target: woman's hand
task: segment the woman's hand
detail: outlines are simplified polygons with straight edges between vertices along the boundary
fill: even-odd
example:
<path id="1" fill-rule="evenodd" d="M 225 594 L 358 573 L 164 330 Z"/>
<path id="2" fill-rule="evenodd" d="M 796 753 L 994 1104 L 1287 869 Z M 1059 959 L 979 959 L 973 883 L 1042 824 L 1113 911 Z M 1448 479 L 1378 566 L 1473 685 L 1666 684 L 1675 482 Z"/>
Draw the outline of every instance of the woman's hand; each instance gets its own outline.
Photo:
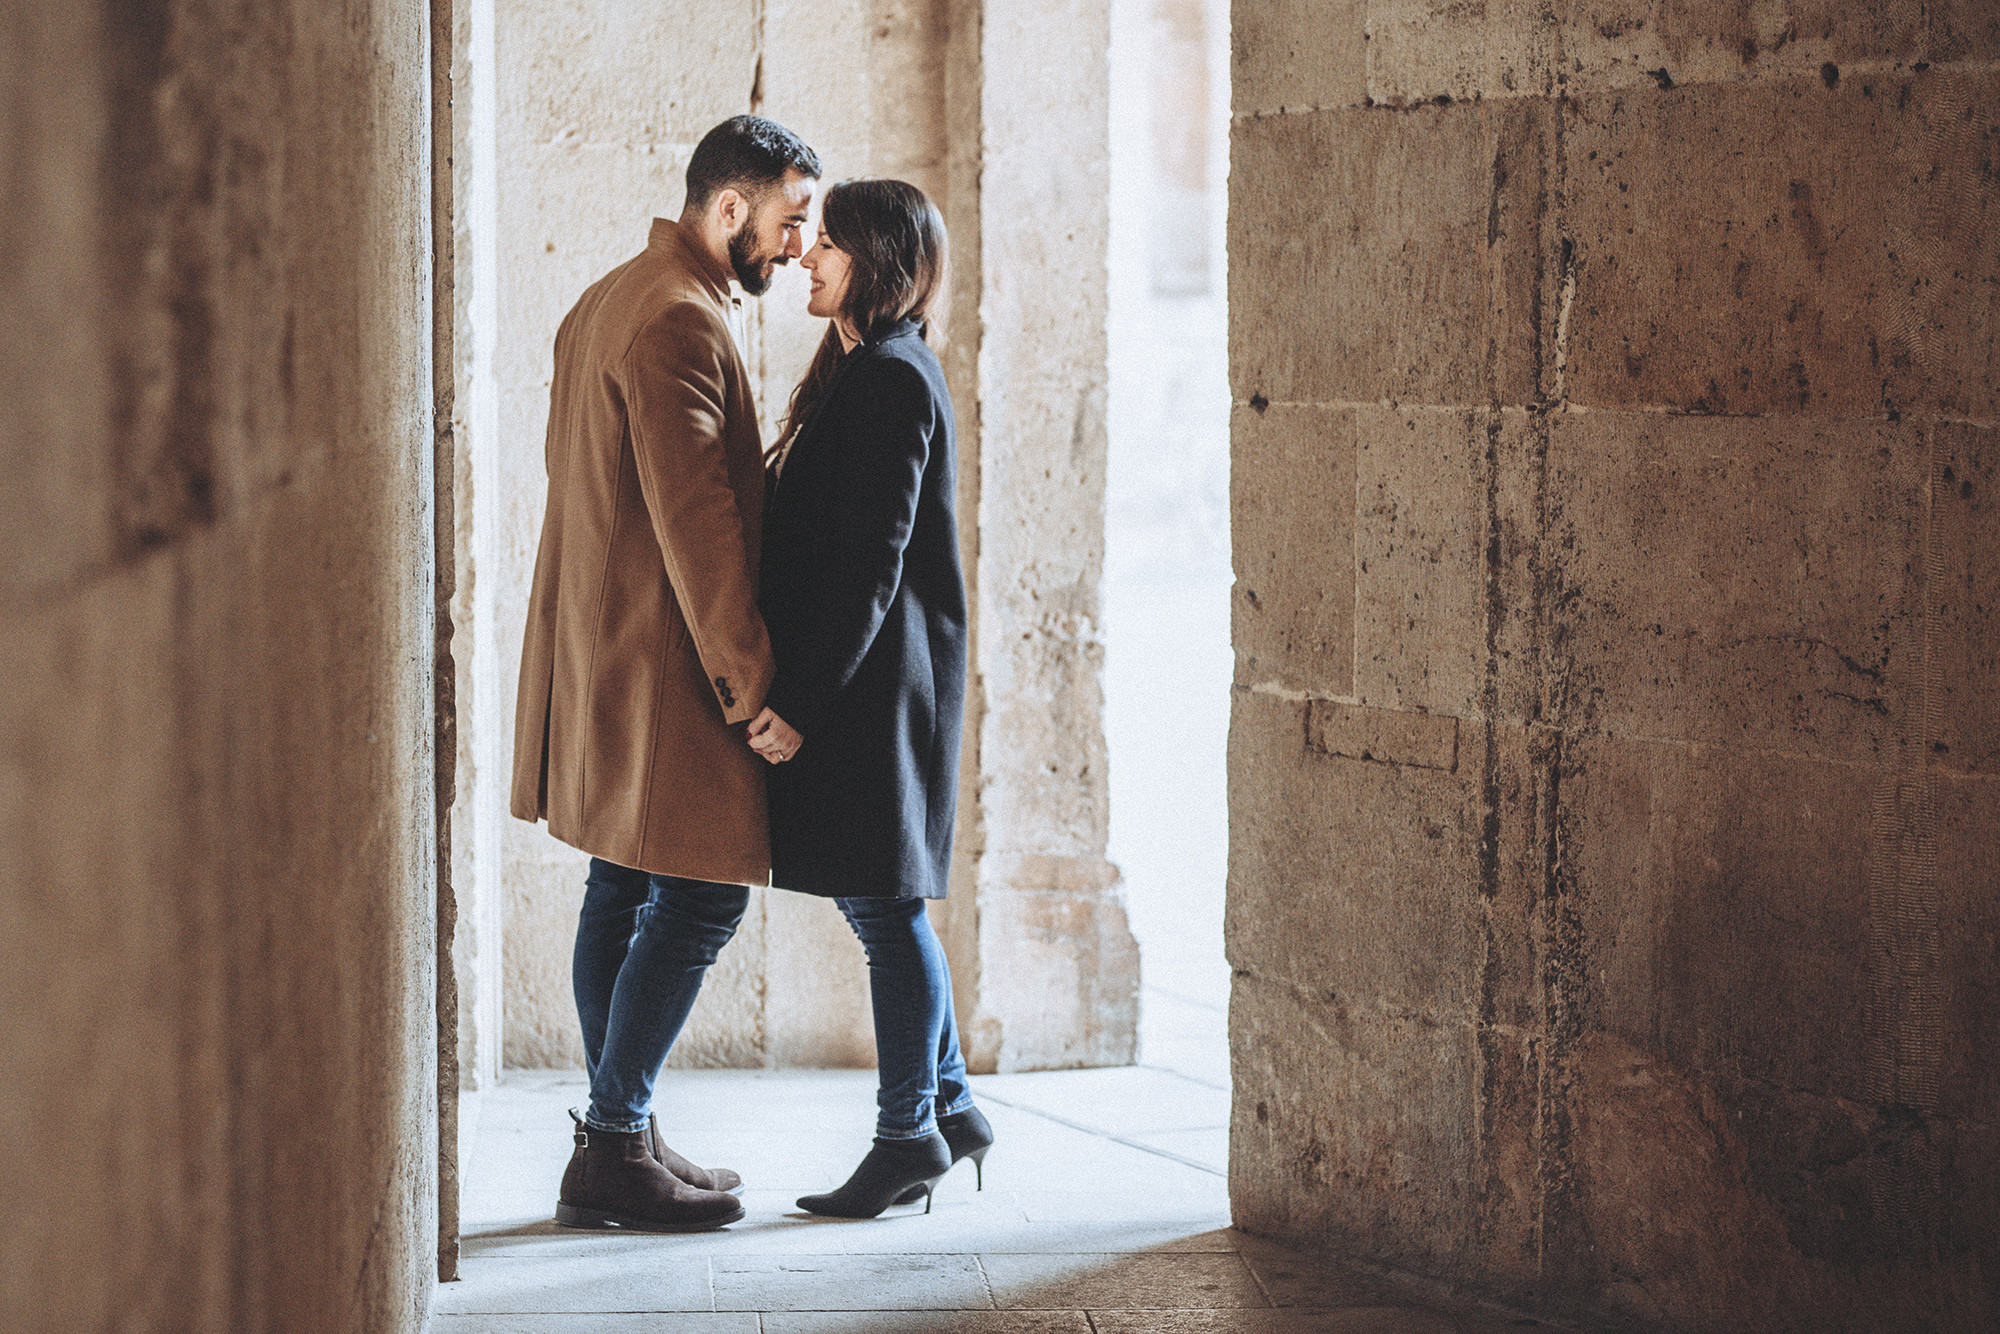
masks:
<path id="1" fill-rule="evenodd" d="M 770 763 L 776 764 L 791 759 L 803 743 L 802 735 L 779 717 L 768 705 L 748 724 L 746 736 L 750 747 Z"/>

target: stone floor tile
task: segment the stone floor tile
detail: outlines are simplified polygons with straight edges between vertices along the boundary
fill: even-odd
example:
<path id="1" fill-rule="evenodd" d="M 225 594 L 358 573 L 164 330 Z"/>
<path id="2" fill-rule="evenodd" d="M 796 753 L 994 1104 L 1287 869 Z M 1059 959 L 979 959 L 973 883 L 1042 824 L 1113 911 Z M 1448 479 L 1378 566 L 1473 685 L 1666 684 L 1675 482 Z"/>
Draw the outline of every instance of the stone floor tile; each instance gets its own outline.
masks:
<path id="1" fill-rule="evenodd" d="M 439 1286 L 434 1309 L 441 1314 L 644 1312 L 715 1311 L 709 1259 L 639 1251 L 547 1258 L 515 1256 L 461 1258 L 460 1281 Z"/>
<path id="2" fill-rule="evenodd" d="M 1198 1230 L 1226 1227 L 1231 1222 L 1225 1184 L 1221 1178 L 1207 1178 L 1215 1184 L 1211 1188 L 1152 1192 L 1141 1190 L 1058 1191 L 1050 1190 L 1016 1192 L 1022 1209 L 1031 1221 L 1054 1223 L 1101 1221 L 1179 1223 Z"/>
<path id="3" fill-rule="evenodd" d="M 667 1325 L 659 1313 L 470 1315 L 439 1314 L 428 1327 L 435 1334 L 760 1334 L 759 1319 L 755 1313 L 677 1313 Z"/>
<path id="4" fill-rule="evenodd" d="M 1176 1038 L 1221 1037 L 1226 1041 L 1228 1020 L 1226 1002 L 1216 1003 L 1162 988 L 1147 986 L 1141 988 L 1141 1027 L 1144 1034 L 1157 1040 L 1168 1035 Z"/>
<path id="5" fill-rule="evenodd" d="M 1125 1137 L 1154 1131 L 1196 1128 L 1229 1123 L 1229 1092 L 1189 1080 L 1170 1071 L 1140 1066 L 1114 1068 L 974 1077 L 974 1097 L 999 1101 L 1017 1108 L 1048 1113 L 1073 1124 Z"/>
<path id="6" fill-rule="evenodd" d="M 1299 1252 L 1262 1238 L 1240 1233 L 1239 1252 L 1256 1277 L 1272 1306 L 1326 1309 L 1418 1305 L 1389 1278 L 1340 1264 L 1335 1258 Z"/>
<path id="7" fill-rule="evenodd" d="M 1090 1314 L 1095 1334 L 1462 1334 L 1450 1318 L 1426 1312 L 1395 1308 L 1352 1308 L 1344 1310 L 1290 1310 L 1143 1311 L 1092 1310 Z"/>
<path id="8" fill-rule="evenodd" d="M 995 1304 L 1004 1309 L 1078 1306 L 1093 1309 L 1199 1309 L 1267 1306 L 1267 1302 L 1253 1277 L 1235 1253 L 1180 1253 L 1174 1254 L 1021 1255 L 983 1254 L 980 1258 L 994 1294 Z"/>
<path id="9" fill-rule="evenodd" d="M 1073 1192 L 1153 1192 L 1164 1196 L 1190 1191 L 1211 1193 L 1218 1199 L 1226 1199 L 1226 1182 L 1222 1174 L 1161 1156 L 1134 1142 L 1122 1143 L 1044 1119 L 1029 1118 L 1026 1125 L 1010 1123 L 1006 1138 L 997 1141 L 984 1167 L 987 1188 Z"/>
<path id="10" fill-rule="evenodd" d="M 879 1311 L 770 1313 L 763 1316 L 763 1334 L 1092 1334 L 1088 1318 L 1082 1311 L 954 1311 L 902 1312 Z"/>
<path id="11" fill-rule="evenodd" d="M 927 1254 L 885 1255 L 796 1253 L 780 1256 L 730 1255 L 713 1257 L 715 1309 L 764 1311 L 967 1310 L 993 1309 L 986 1282 L 975 1256 Z"/>
<path id="12" fill-rule="evenodd" d="M 1143 1066 L 1170 1071 L 1183 1077 L 1225 1092 L 1232 1088 L 1228 1050 L 1225 1042 L 1203 1038 L 1190 1040 L 1174 1039 L 1153 1039 L 1143 1042 L 1139 1061 Z"/>
<path id="13" fill-rule="evenodd" d="M 1226 1174 L 1229 1144 L 1229 1128 L 1225 1125 L 1201 1129 L 1157 1132 L 1133 1137 L 1137 1143 L 1208 1167 L 1219 1174 Z"/>

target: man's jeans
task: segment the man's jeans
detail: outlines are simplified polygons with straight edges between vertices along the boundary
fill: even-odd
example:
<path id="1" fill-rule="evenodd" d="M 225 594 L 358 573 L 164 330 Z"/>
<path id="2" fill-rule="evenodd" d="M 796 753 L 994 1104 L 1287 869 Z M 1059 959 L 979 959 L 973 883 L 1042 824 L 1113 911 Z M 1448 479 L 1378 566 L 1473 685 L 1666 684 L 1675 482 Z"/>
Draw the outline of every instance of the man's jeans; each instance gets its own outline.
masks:
<path id="1" fill-rule="evenodd" d="M 705 971 L 734 933 L 748 904 L 748 888 L 647 873 L 592 858 L 573 956 L 573 985 L 592 1088 L 585 1123 L 599 1130 L 630 1133 L 646 1129 L 655 1080 L 697 997 Z"/>
<path id="2" fill-rule="evenodd" d="M 693 1005 L 706 970 L 733 935 L 748 904 L 748 888 L 645 873 L 592 858 L 573 957 L 573 983 L 592 1086 L 586 1123 L 601 1130 L 630 1133 L 645 1129 L 658 1073 Z M 880 1075 L 878 1136 L 915 1139 L 935 1129 L 936 1115 L 964 1111 L 973 1105 L 957 1038 L 948 968 L 921 899 L 845 899 L 836 901 L 868 953 Z"/>

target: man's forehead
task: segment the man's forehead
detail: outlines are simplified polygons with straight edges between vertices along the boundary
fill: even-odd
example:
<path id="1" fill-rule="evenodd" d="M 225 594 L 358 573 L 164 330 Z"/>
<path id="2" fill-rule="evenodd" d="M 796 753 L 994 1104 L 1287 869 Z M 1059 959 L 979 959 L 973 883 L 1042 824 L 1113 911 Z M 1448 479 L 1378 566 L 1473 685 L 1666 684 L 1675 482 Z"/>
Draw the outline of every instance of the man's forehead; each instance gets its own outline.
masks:
<path id="1" fill-rule="evenodd" d="M 790 210 L 803 214 L 812 204 L 818 184 L 817 178 L 805 175 L 794 169 L 789 169 L 782 183 L 780 193 L 786 207 Z"/>

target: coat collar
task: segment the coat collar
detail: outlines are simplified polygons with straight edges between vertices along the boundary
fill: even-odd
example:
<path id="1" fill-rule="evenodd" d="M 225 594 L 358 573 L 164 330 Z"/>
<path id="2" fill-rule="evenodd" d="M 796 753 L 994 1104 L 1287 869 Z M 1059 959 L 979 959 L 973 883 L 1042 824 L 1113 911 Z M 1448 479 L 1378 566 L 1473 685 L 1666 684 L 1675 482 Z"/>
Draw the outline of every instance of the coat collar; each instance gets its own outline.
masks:
<path id="1" fill-rule="evenodd" d="M 867 340 L 855 350 L 860 350 L 877 346 L 903 337 L 920 335 L 921 331 L 919 324 L 904 318 L 894 323 L 878 337 Z"/>
<path id="2" fill-rule="evenodd" d="M 662 218 L 653 218 L 647 248 L 651 251 L 679 255 L 689 271 L 725 307 L 730 303 L 729 274 L 698 247 L 688 230 L 675 221 Z"/>

